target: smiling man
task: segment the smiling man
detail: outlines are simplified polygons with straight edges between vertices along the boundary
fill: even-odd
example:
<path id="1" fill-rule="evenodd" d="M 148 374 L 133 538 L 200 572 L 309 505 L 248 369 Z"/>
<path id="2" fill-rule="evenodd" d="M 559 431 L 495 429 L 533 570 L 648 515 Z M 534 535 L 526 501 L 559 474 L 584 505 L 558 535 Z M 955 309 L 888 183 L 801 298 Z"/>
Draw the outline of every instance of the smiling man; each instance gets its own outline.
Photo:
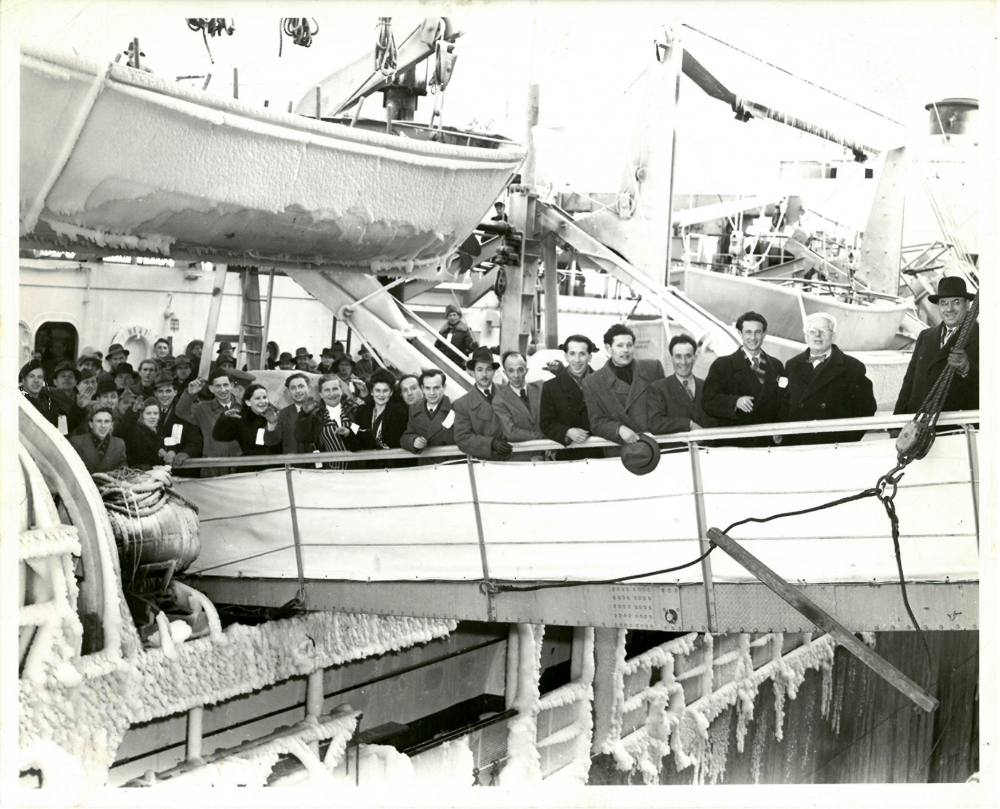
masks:
<path id="1" fill-rule="evenodd" d="M 558 368 L 553 379 L 544 382 L 540 402 L 540 427 L 544 435 L 550 439 L 570 448 L 556 452 L 556 460 L 566 460 L 587 457 L 603 457 L 603 452 L 598 448 L 584 449 L 575 447 L 586 441 L 590 435 L 590 421 L 583 390 L 583 381 L 593 372 L 590 366 L 591 357 L 597 350 L 596 346 L 587 336 L 576 334 L 567 338 L 562 345 L 567 364 Z"/>
<path id="2" fill-rule="evenodd" d="M 756 425 L 780 421 L 787 406 L 787 379 L 784 375 L 784 366 L 779 360 L 763 351 L 762 346 L 767 330 L 767 321 L 763 315 L 751 311 L 740 315 L 735 324 L 743 345 L 731 355 L 719 357 L 714 361 L 705 380 L 702 405 L 706 413 L 717 418 L 720 427 Z M 726 442 L 730 446 L 769 446 L 780 442 L 780 437 L 762 436 L 754 438 L 737 439 Z"/>
<path id="3" fill-rule="evenodd" d="M 469 455 L 486 460 L 508 460 L 513 448 L 504 435 L 503 427 L 492 404 L 500 388 L 494 382 L 494 374 L 499 367 L 488 347 L 478 347 L 473 352 L 466 366 L 474 375 L 475 387 L 454 402 L 454 441 L 462 451 Z"/>
<path id="4" fill-rule="evenodd" d="M 663 366 L 659 360 L 640 360 L 635 358 L 635 334 L 624 324 L 614 324 L 604 335 L 605 348 L 609 355 L 609 360 L 602 368 L 584 379 L 583 387 L 592 433 L 619 444 L 632 444 L 639 441 L 639 433 L 650 432 L 649 419 L 651 383 L 664 378 Z M 613 451 L 605 454 L 619 454 Z"/>
<path id="5" fill-rule="evenodd" d="M 686 334 L 678 334 L 670 340 L 669 349 L 674 373 L 664 379 L 654 382 L 652 386 L 649 425 L 652 432 L 657 435 L 694 430 L 716 426 L 716 420 L 703 411 L 702 404 L 704 381 L 694 376 L 694 369 L 698 348 L 694 338 Z"/>
<path id="6" fill-rule="evenodd" d="M 518 351 L 507 351 L 502 358 L 502 364 L 508 380 L 508 385 L 500 388 L 496 395 L 493 403 L 494 409 L 501 423 L 504 435 L 508 441 L 516 442 L 545 439 L 539 425 L 539 413 L 542 381 L 536 381 L 529 384 L 527 380 L 527 363 L 525 357 Z M 525 460 L 544 453 L 540 450 L 530 453 L 522 453 Z M 513 460 L 521 460 L 515 456 Z"/>
<path id="7" fill-rule="evenodd" d="M 922 331 L 919 335 L 894 409 L 894 413 L 916 413 L 943 370 L 950 365 L 956 369 L 942 409 L 946 412 L 979 409 L 979 362 L 978 323 L 972 323 L 964 348 L 956 348 L 958 331 L 968 311 L 970 302 L 975 296 L 967 291 L 965 280 L 960 277 L 946 277 L 941 280 L 936 294 L 928 297 L 929 301 L 938 305 L 942 320 L 940 325 Z"/>
<path id="8" fill-rule="evenodd" d="M 234 410 L 239 412 L 241 405 L 233 395 L 233 387 L 228 371 L 217 368 L 209 373 L 207 380 L 194 379 L 180 397 L 176 406 L 176 412 L 178 417 L 197 426 L 203 435 L 202 457 L 233 457 L 241 455 L 242 451 L 237 441 L 217 441 L 211 437 L 215 424 L 223 413 Z M 201 477 L 212 477 L 228 473 L 228 468 L 202 468 Z M 200 401 L 198 397 L 206 382 L 213 398 L 209 401 Z"/>
<path id="9" fill-rule="evenodd" d="M 293 403 L 279 410 L 277 424 L 273 431 L 268 431 L 265 435 L 265 442 L 268 446 L 281 444 L 283 454 L 293 454 L 309 452 L 313 451 L 313 445 L 298 441 L 295 436 L 297 424 L 306 402 L 310 397 L 311 389 L 308 377 L 304 373 L 296 372 L 288 376 L 285 381 L 285 386 Z"/>
<path id="10" fill-rule="evenodd" d="M 112 435 L 114 420 L 112 409 L 99 403 L 91 406 L 87 422 L 89 429 L 86 434 L 70 436 L 70 442 L 81 457 L 90 474 L 109 472 L 127 465 L 126 448 L 123 440 Z"/>
<path id="11" fill-rule="evenodd" d="M 837 322 L 833 316 L 823 313 L 814 313 L 806 318 L 804 333 L 807 350 L 788 361 L 786 368 L 788 380 L 788 407 L 784 421 L 799 421 L 867 417 L 874 415 L 877 408 L 871 380 L 866 376 L 866 365 L 855 358 L 847 356 L 835 343 Z M 785 437 L 786 443 L 795 444 L 837 443 L 861 440 L 865 430 L 794 435 Z"/>

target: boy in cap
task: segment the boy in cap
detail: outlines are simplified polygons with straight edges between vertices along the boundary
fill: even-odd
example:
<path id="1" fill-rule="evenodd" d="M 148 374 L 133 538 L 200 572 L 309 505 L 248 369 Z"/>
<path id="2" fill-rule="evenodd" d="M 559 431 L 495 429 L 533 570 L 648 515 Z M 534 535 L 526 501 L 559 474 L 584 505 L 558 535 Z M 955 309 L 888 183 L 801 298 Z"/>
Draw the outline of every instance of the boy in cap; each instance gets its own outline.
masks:
<path id="1" fill-rule="evenodd" d="M 451 360 L 461 367 L 466 363 L 463 355 L 471 355 L 479 345 L 473 336 L 471 330 L 462 315 L 461 309 L 455 304 L 448 304 L 445 309 L 446 317 L 446 323 L 439 331 L 441 338 L 435 343 L 435 347 Z"/>

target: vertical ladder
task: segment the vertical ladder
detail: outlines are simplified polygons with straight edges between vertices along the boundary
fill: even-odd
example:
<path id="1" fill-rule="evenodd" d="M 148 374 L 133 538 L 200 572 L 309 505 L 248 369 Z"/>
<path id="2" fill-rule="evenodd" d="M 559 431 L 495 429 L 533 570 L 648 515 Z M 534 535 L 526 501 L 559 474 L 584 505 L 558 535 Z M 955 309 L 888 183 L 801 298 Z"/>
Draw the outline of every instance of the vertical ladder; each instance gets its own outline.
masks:
<path id="1" fill-rule="evenodd" d="M 254 267 L 241 267 L 240 272 L 242 303 L 241 308 L 240 329 L 236 347 L 238 360 L 242 354 L 248 369 L 255 370 L 264 370 L 266 363 L 265 343 L 269 326 L 273 296 L 274 270 L 270 269 L 265 315 L 262 320 L 258 269 Z"/>

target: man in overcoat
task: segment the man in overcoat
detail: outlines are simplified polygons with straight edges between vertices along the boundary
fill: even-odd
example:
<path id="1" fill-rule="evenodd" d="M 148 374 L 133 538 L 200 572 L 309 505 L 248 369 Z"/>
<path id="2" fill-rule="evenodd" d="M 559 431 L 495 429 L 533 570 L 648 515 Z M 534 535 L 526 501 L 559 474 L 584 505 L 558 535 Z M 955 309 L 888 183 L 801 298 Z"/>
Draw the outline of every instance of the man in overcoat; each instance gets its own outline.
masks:
<path id="1" fill-rule="evenodd" d="M 867 377 L 864 363 L 845 354 L 835 343 L 837 323 L 834 317 L 825 313 L 816 313 L 806 318 L 804 334 L 808 349 L 789 360 L 785 370 L 789 381 L 787 421 L 801 421 L 869 417 L 875 414 L 877 407 L 871 380 Z M 784 438 L 786 444 L 819 444 L 858 441 L 863 437 L 865 430 L 792 435 Z"/>
<path id="2" fill-rule="evenodd" d="M 922 331 L 919 335 L 900 390 L 894 410 L 895 414 L 916 413 L 946 366 L 950 365 L 956 369 L 943 407 L 944 412 L 979 409 L 979 364 L 978 323 L 973 323 L 963 349 L 956 348 L 958 331 L 968 310 L 970 302 L 975 296 L 967 291 L 965 280 L 960 277 L 946 277 L 941 280 L 936 294 L 928 296 L 929 301 L 938 304 L 942 321 L 939 325 Z"/>
<path id="3" fill-rule="evenodd" d="M 507 385 L 499 388 L 493 402 L 494 409 L 501 423 L 505 438 L 511 442 L 538 440 L 546 438 L 539 427 L 539 413 L 542 381 L 527 383 L 527 365 L 525 357 L 519 351 L 507 351 L 502 358 L 502 364 L 508 381 Z M 542 449 L 532 452 L 516 453 L 511 460 L 529 460 L 536 456 L 543 456 Z"/>
<path id="4" fill-rule="evenodd" d="M 420 373 L 419 381 L 422 397 L 410 404 L 407 427 L 400 439 L 400 447 L 418 455 L 428 446 L 443 446 L 455 444 L 453 429 L 455 417 L 451 401 L 445 394 L 445 374 L 437 368 Z"/>
<path id="5" fill-rule="evenodd" d="M 572 335 L 565 340 L 561 349 L 565 352 L 567 364 L 559 369 L 553 378 L 543 383 L 540 401 L 539 422 L 541 430 L 547 438 L 570 448 L 556 453 L 558 461 L 588 457 L 603 457 L 603 452 L 598 448 L 576 448 L 590 437 L 590 421 L 583 389 L 584 380 L 593 372 L 590 366 L 590 360 L 598 347 L 585 335 Z"/>
<path id="6" fill-rule="evenodd" d="M 509 459 L 513 448 L 505 438 L 502 425 L 492 403 L 500 387 L 494 383 L 494 373 L 500 367 L 487 347 L 477 347 L 467 363 L 468 370 L 473 371 L 476 386 L 454 402 L 455 421 L 454 430 L 455 441 L 461 451 L 476 458 L 496 461 Z"/>
<path id="7" fill-rule="evenodd" d="M 748 426 L 779 422 L 787 404 L 787 381 L 781 361 L 763 351 L 762 346 L 767 331 L 767 321 L 763 315 L 751 311 L 741 315 L 735 323 L 743 345 L 732 354 L 719 357 L 713 362 L 704 384 L 702 405 L 705 412 L 719 420 L 718 427 Z M 753 438 L 734 439 L 723 442 L 729 446 L 764 447 L 780 442 L 780 437 L 761 436 Z"/>
<path id="8" fill-rule="evenodd" d="M 122 439 L 111 434 L 114 419 L 113 410 L 105 405 L 93 404 L 90 408 L 87 422 L 89 429 L 86 434 L 69 436 L 69 441 L 82 459 L 90 474 L 109 472 L 127 465 L 126 446 Z"/>
<path id="9" fill-rule="evenodd" d="M 639 441 L 639 433 L 649 432 L 649 408 L 652 383 L 665 377 L 664 370 L 660 360 L 639 360 L 634 357 L 635 334 L 624 324 L 615 324 L 603 336 L 609 359 L 601 369 L 587 376 L 583 383 L 584 394 L 593 434 L 618 444 L 631 444 Z M 606 455 L 617 455 L 619 451 L 611 450 Z"/>
<path id="10" fill-rule="evenodd" d="M 313 445 L 297 441 L 295 435 L 297 424 L 304 405 L 309 396 L 311 391 L 309 379 L 303 372 L 296 372 L 291 374 L 286 378 L 284 383 L 292 402 L 278 412 L 278 420 L 276 428 L 265 433 L 265 444 L 269 446 L 280 444 L 282 454 L 299 454 L 313 451 Z"/>

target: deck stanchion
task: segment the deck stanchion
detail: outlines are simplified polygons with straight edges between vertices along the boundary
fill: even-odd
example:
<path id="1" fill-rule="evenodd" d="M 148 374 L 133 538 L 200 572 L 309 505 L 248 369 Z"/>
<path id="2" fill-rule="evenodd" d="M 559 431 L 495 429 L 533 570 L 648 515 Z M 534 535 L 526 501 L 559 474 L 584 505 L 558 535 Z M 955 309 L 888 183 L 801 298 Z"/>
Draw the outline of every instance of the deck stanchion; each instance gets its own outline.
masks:
<path id="1" fill-rule="evenodd" d="M 321 715 L 324 701 L 324 669 L 321 668 L 308 674 L 306 698 L 306 719 L 317 719 Z M 309 747 L 318 758 L 319 755 L 319 740 L 309 741 Z"/>
<path id="2" fill-rule="evenodd" d="M 471 457 L 467 457 L 467 466 L 469 471 L 472 499 L 477 529 L 485 589 L 487 600 L 487 622 L 495 622 L 495 618 L 491 582 L 488 566 L 483 526 L 474 471 L 474 463 Z"/>
<path id="3" fill-rule="evenodd" d="M 968 450 L 970 470 L 970 480 L 972 493 L 975 522 L 977 547 L 978 548 L 980 539 L 979 512 L 979 473 L 978 450 L 976 441 L 972 427 L 968 424 L 964 424 L 964 430 L 966 437 Z"/>
<path id="4" fill-rule="evenodd" d="M 268 356 L 267 351 L 267 346 L 269 334 L 269 329 L 272 307 L 275 270 L 272 266 L 269 272 L 269 276 L 267 296 L 265 306 L 265 312 L 261 338 L 262 346 L 260 356 L 260 370 L 265 370 Z"/>
<path id="5" fill-rule="evenodd" d="M 206 379 L 211 366 L 212 359 L 219 318 L 221 311 L 224 295 L 224 290 L 228 265 L 224 264 L 216 264 L 214 268 L 213 287 L 209 314 L 198 371 L 198 379 Z"/>
<path id="6" fill-rule="evenodd" d="M 187 720 L 186 761 L 198 761 L 202 755 L 202 746 L 203 706 L 195 706 L 188 711 Z"/>
<path id="7" fill-rule="evenodd" d="M 808 598 L 797 588 L 788 583 L 722 531 L 712 528 L 707 531 L 709 539 L 796 610 L 818 627 L 828 633 L 842 646 L 891 685 L 924 710 L 930 713 L 939 707 L 940 702 L 883 658 L 876 654 L 831 615 Z"/>
<path id="8" fill-rule="evenodd" d="M 291 465 L 285 463 L 285 472 L 288 495 L 294 546 L 298 579 L 298 592 L 297 597 L 304 606 L 305 600 L 304 571 L 299 530 L 292 477 Z"/>
<path id="9" fill-rule="evenodd" d="M 699 537 L 704 538 L 708 529 L 704 501 L 703 484 L 700 463 L 699 446 L 698 442 L 691 442 L 689 449 L 691 462 L 697 525 Z M 716 602 L 713 581 L 713 577 L 710 557 L 706 556 L 701 562 L 706 608 L 708 631 L 715 632 L 717 628 Z M 700 539 L 700 554 L 705 555 L 709 549 L 709 541 Z"/>

